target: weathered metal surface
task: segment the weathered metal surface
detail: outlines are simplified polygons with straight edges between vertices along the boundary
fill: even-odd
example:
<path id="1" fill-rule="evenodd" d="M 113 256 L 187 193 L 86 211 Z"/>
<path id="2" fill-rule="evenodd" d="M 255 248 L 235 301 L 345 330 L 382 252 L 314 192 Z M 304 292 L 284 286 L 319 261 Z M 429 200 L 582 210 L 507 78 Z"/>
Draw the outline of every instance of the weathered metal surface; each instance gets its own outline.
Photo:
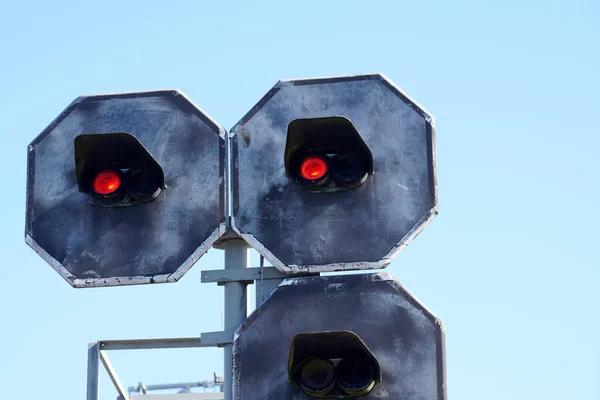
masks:
<path id="1" fill-rule="evenodd" d="M 432 116 L 381 74 L 305 80 L 280 81 L 231 130 L 233 209 L 233 228 L 277 268 L 288 273 L 330 271 L 386 267 L 437 213 L 438 207 L 434 143 L 434 121 Z M 351 191 L 331 193 L 311 193 L 286 176 L 284 157 L 288 125 L 295 119 L 327 117 L 342 116 L 350 120 L 373 154 L 374 172 L 363 185 Z"/>
<path id="2" fill-rule="evenodd" d="M 225 227 L 224 205 L 225 201 L 225 130 L 176 89 L 160 91 L 79 97 L 28 146 L 27 208 L 25 238 L 28 244 L 74 287 L 121 285 L 177 281 L 211 246 L 223 234 Z M 156 200 L 148 204 L 116 208 L 101 207 L 89 196 L 78 191 L 75 171 L 74 140 L 78 135 L 107 133 L 126 132 L 136 137 L 164 169 L 166 189 Z"/>
<path id="3" fill-rule="evenodd" d="M 363 399 L 446 400 L 445 371 L 444 331 L 443 323 L 387 273 L 293 278 L 286 279 L 237 331 L 234 337 L 234 400 L 291 400 L 310 399 L 298 388 L 291 388 L 287 368 L 292 336 L 296 334 L 310 332 L 347 330 L 356 333 L 370 349 L 381 365 L 382 381 Z"/>

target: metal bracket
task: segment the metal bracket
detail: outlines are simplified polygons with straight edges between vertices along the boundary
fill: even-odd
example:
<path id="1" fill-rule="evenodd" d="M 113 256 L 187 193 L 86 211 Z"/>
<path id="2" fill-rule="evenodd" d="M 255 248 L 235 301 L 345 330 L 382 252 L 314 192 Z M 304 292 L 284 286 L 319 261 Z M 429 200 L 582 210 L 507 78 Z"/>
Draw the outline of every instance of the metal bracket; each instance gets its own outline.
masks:
<path id="1" fill-rule="evenodd" d="M 319 273 L 310 273 L 299 275 L 292 275 L 284 273 L 273 267 L 250 267 L 252 268 L 217 270 L 210 270 L 202 271 L 201 278 L 201 283 L 217 283 L 219 286 L 229 282 L 242 282 L 250 284 L 259 279 L 267 280 L 277 279 L 282 280 L 290 277 L 305 276 L 319 276 Z"/>
<path id="2" fill-rule="evenodd" d="M 228 227 L 224 234 L 218 239 L 217 239 L 213 245 L 213 247 L 217 249 L 224 250 L 224 242 L 228 241 L 229 240 L 239 240 L 244 241 L 244 239 L 237 234 L 234 230 L 230 228 L 231 222 L 231 217 L 227 217 L 226 222 L 227 227 Z"/>
<path id="3" fill-rule="evenodd" d="M 213 345 L 203 343 L 199 337 L 190 337 L 186 338 L 168 338 L 146 339 L 104 340 L 98 342 L 100 350 L 131 350 L 154 349 L 194 348 L 197 347 L 213 347 Z"/>
<path id="4" fill-rule="evenodd" d="M 201 341 L 204 345 L 209 346 L 223 347 L 224 345 L 233 343 L 234 330 L 228 330 L 226 331 L 221 331 L 209 332 L 201 333 Z"/>

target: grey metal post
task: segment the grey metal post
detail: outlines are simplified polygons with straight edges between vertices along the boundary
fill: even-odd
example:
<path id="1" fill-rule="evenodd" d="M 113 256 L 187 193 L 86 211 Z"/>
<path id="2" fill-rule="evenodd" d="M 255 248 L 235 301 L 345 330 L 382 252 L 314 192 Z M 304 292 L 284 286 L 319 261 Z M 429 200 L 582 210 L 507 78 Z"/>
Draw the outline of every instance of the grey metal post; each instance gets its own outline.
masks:
<path id="1" fill-rule="evenodd" d="M 224 331 L 229 331 L 237 329 L 247 318 L 247 286 L 245 282 L 228 282 L 224 284 Z M 227 269 L 249 268 L 249 248 L 246 242 L 241 239 L 229 239 L 224 241 L 222 245 L 225 253 L 224 268 Z M 233 384 L 233 363 L 232 344 L 225 344 L 224 349 L 224 400 L 233 400 L 232 396 Z"/>
<path id="2" fill-rule="evenodd" d="M 87 378 L 87 395 L 86 400 L 99 400 L 99 362 L 100 346 L 98 342 L 88 344 L 88 355 Z"/>

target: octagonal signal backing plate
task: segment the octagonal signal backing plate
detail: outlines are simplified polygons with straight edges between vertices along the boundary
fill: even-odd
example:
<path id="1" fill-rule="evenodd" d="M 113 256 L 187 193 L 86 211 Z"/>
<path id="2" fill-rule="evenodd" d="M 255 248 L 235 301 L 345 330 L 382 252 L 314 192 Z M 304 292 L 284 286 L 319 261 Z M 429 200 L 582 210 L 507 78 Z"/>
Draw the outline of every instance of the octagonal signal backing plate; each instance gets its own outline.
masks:
<path id="1" fill-rule="evenodd" d="M 292 387 L 288 373 L 288 363 L 293 336 L 302 333 L 341 331 L 349 331 L 357 334 L 379 362 L 381 370 L 381 382 L 376 384 L 371 392 L 359 399 L 446 400 L 446 390 L 444 327 L 442 321 L 434 315 L 388 273 L 368 274 L 361 273 L 332 276 L 310 277 L 292 277 L 285 280 L 270 295 L 248 318 L 235 333 L 233 348 L 234 400 L 254 400 L 263 399 L 284 400 L 311 399 L 299 389 Z"/>
<path id="2" fill-rule="evenodd" d="M 434 121 L 431 115 L 381 74 L 316 79 L 280 81 L 233 127 L 230 134 L 232 156 L 233 228 L 277 268 L 288 273 L 381 268 L 386 266 L 427 224 L 437 213 L 438 207 L 434 143 Z M 306 190 L 297 182 L 286 176 L 284 156 L 288 126 L 295 119 L 328 117 L 341 116 L 350 120 L 372 153 L 374 172 L 361 187 L 345 192 L 313 193 Z"/>
<path id="3" fill-rule="evenodd" d="M 184 95 L 176 90 L 157 91 L 88 96 L 79 97 L 28 146 L 27 208 L 25 238 L 27 243 L 66 280 L 75 287 L 125 285 L 176 281 L 206 252 L 225 231 L 225 183 L 224 174 L 225 152 L 225 131 Z M 74 154 L 74 139 L 80 134 L 97 134 L 125 132 L 136 137 L 164 169 L 166 189 L 151 203 L 126 207 L 107 208 L 99 205 L 88 195 L 78 192 Z"/>

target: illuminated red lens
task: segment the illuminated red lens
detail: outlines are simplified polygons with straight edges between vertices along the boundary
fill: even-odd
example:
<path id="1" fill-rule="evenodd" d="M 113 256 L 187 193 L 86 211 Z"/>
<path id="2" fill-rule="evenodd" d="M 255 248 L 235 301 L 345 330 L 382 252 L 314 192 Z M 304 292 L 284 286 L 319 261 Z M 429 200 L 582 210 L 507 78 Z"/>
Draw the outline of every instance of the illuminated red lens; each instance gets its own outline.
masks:
<path id="1" fill-rule="evenodd" d="M 300 173 L 301 177 L 307 180 L 316 180 L 321 178 L 327 174 L 328 170 L 328 166 L 325 160 L 321 157 L 311 156 L 313 157 L 308 157 L 302 161 L 300 168 Z"/>
<path id="2" fill-rule="evenodd" d="M 120 175 L 113 171 L 103 171 L 96 175 L 93 181 L 92 187 L 93 191 L 99 194 L 103 195 L 107 195 L 117 191 L 121 184 L 121 179 Z"/>

